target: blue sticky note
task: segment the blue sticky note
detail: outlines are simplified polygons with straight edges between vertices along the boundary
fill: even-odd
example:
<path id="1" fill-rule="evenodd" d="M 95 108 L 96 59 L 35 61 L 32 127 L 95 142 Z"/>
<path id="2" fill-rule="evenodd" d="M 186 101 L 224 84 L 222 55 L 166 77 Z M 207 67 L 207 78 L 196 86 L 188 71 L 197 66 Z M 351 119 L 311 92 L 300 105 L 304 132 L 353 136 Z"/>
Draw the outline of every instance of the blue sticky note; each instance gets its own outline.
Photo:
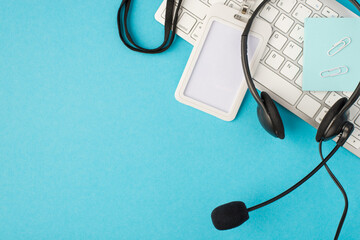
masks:
<path id="1" fill-rule="evenodd" d="M 302 89 L 306 91 L 353 91 L 357 85 L 360 79 L 360 64 L 357 58 L 360 51 L 360 20 L 359 18 L 309 18 L 305 20 L 303 75 L 303 82 Z M 350 38 L 352 42 L 336 54 L 332 56 L 328 56 L 328 52 L 333 46 L 344 38 Z M 344 73 L 348 67 L 348 73 L 330 77 L 327 75 L 333 75 L 339 72 Z M 321 74 L 325 76 L 329 77 L 322 77 Z M 340 69 L 336 68 L 343 67 Z"/>

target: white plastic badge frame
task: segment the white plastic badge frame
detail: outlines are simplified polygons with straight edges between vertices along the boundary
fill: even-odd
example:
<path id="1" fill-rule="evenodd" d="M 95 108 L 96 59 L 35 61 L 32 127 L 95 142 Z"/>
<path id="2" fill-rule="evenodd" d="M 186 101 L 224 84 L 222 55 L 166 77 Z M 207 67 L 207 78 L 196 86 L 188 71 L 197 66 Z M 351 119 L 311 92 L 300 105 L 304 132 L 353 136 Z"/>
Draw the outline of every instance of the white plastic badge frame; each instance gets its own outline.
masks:
<path id="1" fill-rule="evenodd" d="M 208 34 L 214 22 L 217 22 L 231 27 L 242 32 L 246 25 L 246 23 L 235 18 L 235 14 L 239 14 L 239 11 L 225 6 L 221 4 L 217 4 L 212 6 L 206 20 L 205 20 L 203 33 L 201 37 L 196 43 L 190 56 L 182 76 L 175 93 L 175 98 L 180 102 L 212 115 L 226 121 L 232 121 L 236 116 L 247 89 L 247 85 L 242 72 L 241 73 L 242 79 L 234 101 L 229 111 L 225 111 L 185 95 L 185 91 L 204 45 L 207 39 Z M 260 19 L 256 19 L 251 29 L 250 36 L 253 36 L 259 40 L 257 47 L 250 61 L 250 69 L 253 74 L 265 50 L 266 45 L 271 35 L 272 29 L 270 24 Z M 239 69 L 242 69 L 241 62 L 238 63 Z M 241 43 L 241 39 L 239 36 L 239 47 Z M 241 53 L 239 49 L 239 56 Z"/>

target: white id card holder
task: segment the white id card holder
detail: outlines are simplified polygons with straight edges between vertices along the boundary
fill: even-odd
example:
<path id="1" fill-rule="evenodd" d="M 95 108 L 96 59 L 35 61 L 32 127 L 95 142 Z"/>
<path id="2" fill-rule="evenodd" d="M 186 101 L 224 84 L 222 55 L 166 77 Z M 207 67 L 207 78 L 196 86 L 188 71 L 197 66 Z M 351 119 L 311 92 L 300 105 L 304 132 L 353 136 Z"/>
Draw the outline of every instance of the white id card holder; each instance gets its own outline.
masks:
<path id="1" fill-rule="evenodd" d="M 217 4 L 212 6 L 205 22 L 202 36 L 195 44 L 182 76 L 175 93 L 175 98 L 180 102 L 215 116 L 223 120 L 230 121 L 235 118 L 247 89 L 247 85 L 243 73 L 241 59 L 241 35 L 246 24 L 239 16 L 239 11 L 221 4 Z M 271 25 L 260 19 L 256 19 L 249 34 L 248 47 L 248 52 L 250 64 L 250 69 L 253 75 L 256 68 L 264 52 L 272 31 Z"/>

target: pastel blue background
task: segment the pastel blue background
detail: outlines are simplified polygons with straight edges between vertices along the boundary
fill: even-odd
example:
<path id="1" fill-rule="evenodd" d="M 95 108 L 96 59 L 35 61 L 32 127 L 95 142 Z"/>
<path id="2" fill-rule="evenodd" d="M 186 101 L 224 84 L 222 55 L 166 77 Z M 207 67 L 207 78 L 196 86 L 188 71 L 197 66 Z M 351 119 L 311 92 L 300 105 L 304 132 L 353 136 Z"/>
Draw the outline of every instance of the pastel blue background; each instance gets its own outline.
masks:
<path id="1" fill-rule="evenodd" d="M 359 62 L 357 58 L 360 51 L 360 31 L 354 31 L 354 29 L 360 29 L 360 18 L 309 18 L 305 20 L 305 28 L 303 80 L 302 89 L 309 91 L 353 91 L 359 82 L 359 77 L 360 73 Z M 324 78 L 320 76 L 321 72 L 341 66 L 347 66 L 349 70 L 347 74 Z M 350 44 L 333 56 L 328 56 L 327 53 L 331 47 L 346 37 L 350 37 Z M 339 47 L 332 51 L 335 52 Z"/>
<path id="2" fill-rule="evenodd" d="M 249 221 L 238 229 L 222 232 L 214 230 L 210 218 L 211 210 L 218 205 L 235 200 L 242 200 L 251 206 L 269 198 L 293 184 L 320 162 L 314 138 L 316 130 L 280 106 L 280 111 L 286 127 L 286 139 L 282 141 L 274 139 L 263 130 L 257 120 L 254 100 L 247 93 L 235 122 L 226 122 L 181 104 L 174 100 L 174 93 L 192 46 L 178 37 L 169 51 L 158 55 L 145 55 L 130 51 L 123 46 L 117 34 L 115 15 L 120 1 L 6 1 L 2 0 L 0 8 L 0 239 L 127 239 L 332 239 L 343 208 L 343 197 L 323 170 L 292 194 L 272 205 L 252 213 Z M 328 163 L 347 190 L 350 203 L 349 214 L 342 233 L 342 239 L 359 239 L 360 159 L 343 149 Z M 162 26 L 152 18 L 162 0 L 134 1 L 134 16 L 131 21 L 136 38 L 147 46 L 156 46 L 162 39 Z M 327 152 L 335 143 L 329 142 L 325 148 Z"/>

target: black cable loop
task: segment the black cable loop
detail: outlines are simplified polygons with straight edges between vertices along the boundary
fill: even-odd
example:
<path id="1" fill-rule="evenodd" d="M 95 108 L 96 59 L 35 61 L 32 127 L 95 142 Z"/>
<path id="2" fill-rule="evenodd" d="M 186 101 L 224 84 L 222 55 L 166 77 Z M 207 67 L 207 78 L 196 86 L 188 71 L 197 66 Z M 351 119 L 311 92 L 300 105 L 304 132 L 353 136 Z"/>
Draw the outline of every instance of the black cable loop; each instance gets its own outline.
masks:
<path id="1" fill-rule="evenodd" d="M 324 160 L 307 175 L 302 179 L 291 187 L 278 195 L 264 202 L 254 206 L 247 209 L 249 213 L 250 212 L 260 208 L 270 204 L 280 199 L 290 193 L 296 189 L 304 183 L 323 167 L 326 163 L 337 151 L 341 146 L 340 145 L 336 145 L 332 151 L 328 154 Z"/>
<path id="2" fill-rule="evenodd" d="M 152 54 L 160 53 L 166 51 L 172 44 L 175 38 L 176 32 L 176 28 L 178 20 L 179 10 L 183 0 L 179 0 L 174 14 L 175 0 L 167 0 L 166 5 L 165 19 L 164 32 L 164 41 L 159 47 L 151 49 L 145 48 L 140 46 L 134 41 L 132 36 L 130 33 L 128 26 L 128 20 L 130 9 L 131 4 L 131 0 L 122 0 L 117 15 L 117 20 L 118 30 L 120 38 L 125 45 L 125 46 L 134 51 L 143 53 Z"/>
<path id="3" fill-rule="evenodd" d="M 346 193 L 342 185 L 341 184 L 330 169 L 327 164 L 324 164 L 325 167 L 328 173 L 343 195 L 345 204 L 344 208 L 343 213 L 339 222 L 336 233 L 334 239 L 335 240 L 337 240 L 338 239 L 347 214 L 348 208 L 348 198 Z M 320 141 L 319 144 L 319 151 L 322 161 L 324 161 L 324 159 L 322 151 L 322 142 L 324 141 Z"/>

